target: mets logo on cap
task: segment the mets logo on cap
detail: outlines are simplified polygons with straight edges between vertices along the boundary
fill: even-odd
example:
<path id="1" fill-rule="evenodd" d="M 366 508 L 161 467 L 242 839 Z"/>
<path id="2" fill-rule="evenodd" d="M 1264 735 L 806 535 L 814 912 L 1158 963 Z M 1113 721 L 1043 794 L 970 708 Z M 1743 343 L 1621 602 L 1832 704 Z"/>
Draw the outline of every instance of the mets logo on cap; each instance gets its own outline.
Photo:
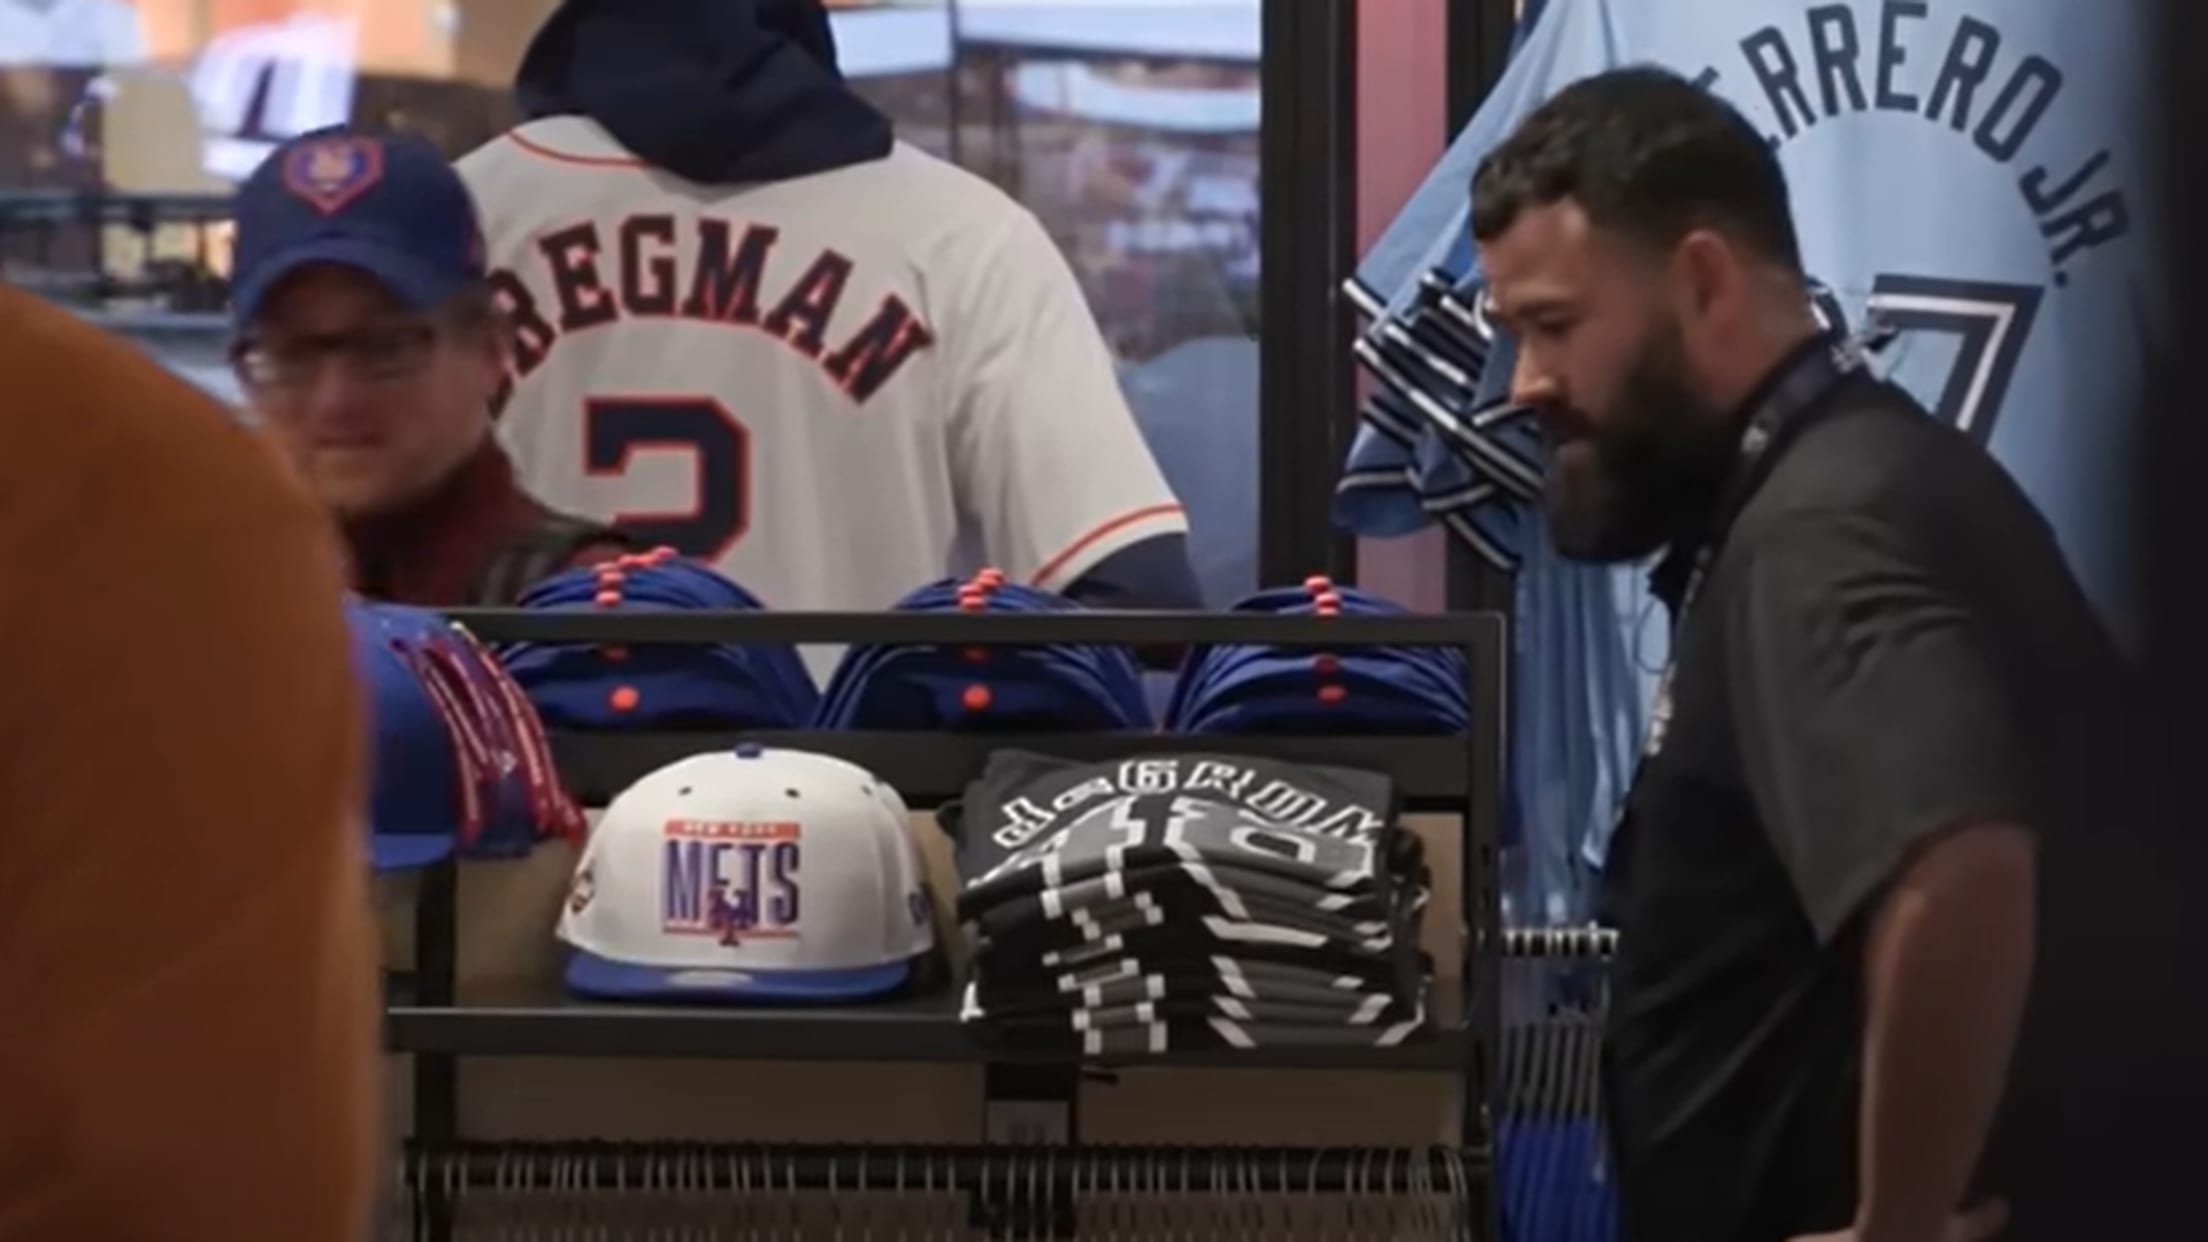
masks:
<path id="1" fill-rule="evenodd" d="M 373 139 L 349 135 L 332 135 L 302 140 L 287 153 L 282 164 L 282 180 L 286 189 L 324 214 L 335 214 L 381 180 L 384 170 L 383 146 Z"/>
<path id="2" fill-rule="evenodd" d="M 803 826 L 793 819 L 721 820 L 670 818 L 662 824 L 661 929 L 667 935 L 709 935 L 730 946 L 748 939 L 787 939 L 799 936 L 799 872 Z"/>

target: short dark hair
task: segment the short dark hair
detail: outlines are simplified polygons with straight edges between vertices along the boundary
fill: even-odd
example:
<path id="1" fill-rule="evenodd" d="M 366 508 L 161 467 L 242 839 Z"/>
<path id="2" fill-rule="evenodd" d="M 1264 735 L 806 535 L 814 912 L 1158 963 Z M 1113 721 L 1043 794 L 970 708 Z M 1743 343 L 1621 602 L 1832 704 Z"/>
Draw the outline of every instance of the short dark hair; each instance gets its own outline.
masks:
<path id="1" fill-rule="evenodd" d="M 1775 152 L 1744 116 L 1707 90 L 1668 70 L 1631 66 L 1575 81 L 1533 111 L 1482 161 L 1472 180 L 1471 232 L 1482 243 L 1503 234 L 1526 209 L 1572 199 L 1594 225 L 1666 249 L 1696 227 L 1718 230 L 1800 276 L 1802 265 L 1785 178 Z"/>

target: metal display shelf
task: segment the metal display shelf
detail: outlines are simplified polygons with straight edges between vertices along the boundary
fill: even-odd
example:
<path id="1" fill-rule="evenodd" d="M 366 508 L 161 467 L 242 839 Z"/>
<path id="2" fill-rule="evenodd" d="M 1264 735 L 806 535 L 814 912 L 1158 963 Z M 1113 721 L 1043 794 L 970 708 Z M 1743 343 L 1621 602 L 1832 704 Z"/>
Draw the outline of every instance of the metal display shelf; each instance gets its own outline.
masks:
<path id="1" fill-rule="evenodd" d="M 1254 613 L 1081 612 L 1022 614 L 540 610 L 448 609 L 448 616 L 488 642 L 685 643 L 896 643 L 964 646 L 1057 643 L 1178 644 L 1248 643 L 1336 650 L 1369 645 L 1454 647 L 1463 653 L 1472 724 L 1468 735 L 1428 737 L 843 731 L 553 732 L 554 762 L 571 790 L 587 804 L 602 805 L 635 779 L 675 759 L 750 740 L 840 756 L 876 772 L 918 810 L 956 798 L 999 748 L 1022 748 L 1080 760 L 1197 751 L 1366 768 L 1392 777 L 1408 809 L 1455 809 L 1466 826 L 1460 880 L 1467 920 L 1464 976 L 1439 982 L 1430 1006 L 1439 1036 L 1396 1048 L 1220 1053 L 1220 1063 L 1293 1062 L 1466 1069 L 1465 1107 L 1479 1108 L 1497 1021 L 1484 966 L 1502 944 L 1492 871 L 1500 810 L 1505 622 L 1498 614 L 1297 616 Z M 971 1061 L 985 1056 L 959 1029 L 950 997 L 822 1009 L 613 1007 L 564 1002 L 505 1009 L 456 1008 L 450 995 L 457 885 L 450 862 L 427 871 L 416 914 L 418 960 L 409 1003 L 391 1008 L 390 1046 L 436 1059 L 468 1055 L 549 1055 L 557 1053 Z"/>
<path id="2" fill-rule="evenodd" d="M 1061 1064 L 1065 1055 L 984 1049 L 961 1028 L 955 994 L 942 992 L 870 1004 L 829 1007 L 746 1006 L 676 1007 L 600 1004 L 562 998 L 535 1005 L 432 1008 L 393 1006 L 386 1017 L 386 1047 L 393 1051 L 466 1056 L 698 1058 L 822 1061 L 888 1061 L 967 1064 Z M 1126 1059 L 1092 1058 L 1090 1065 L 1177 1065 L 1240 1068 L 1457 1072 L 1467 1066 L 1470 1041 L 1459 1017 L 1464 1009 L 1453 987 L 1438 983 L 1428 1001 L 1436 1024 L 1403 1044 L 1390 1047 L 1291 1047 L 1175 1053 Z"/>
<path id="3" fill-rule="evenodd" d="M 549 733 L 556 765 L 571 792 L 588 805 L 600 805 L 649 772 L 676 760 L 749 742 L 835 756 L 870 770 L 915 805 L 937 804 L 957 797 L 995 749 L 1015 748 L 1080 762 L 1100 762 L 1149 754 L 1201 752 L 1311 764 L 1353 767 L 1388 775 L 1413 811 L 1461 806 L 1471 787 L 1463 738 L 1427 736 L 1245 736 L 1123 732 L 1112 733 L 1014 734 L 818 730 L 690 731 L 620 733 L 555 730 Z"/>
<path id="4" fill-rule="evenodd" d="M 1489 650 L 1499 655 L 1504 619 L 1491 613 L 1350 615 L 1324 616 L 1226 612 L 1094 611 L 1055 613 L 784 612 L 727 610 L 603 611 L 582 607 L 567 611 L 500 608 L 448 608 L 443 614 L 487 641 L 640 644 L 731 643 L 997 645 L 1082 644 L 1149 646 L 1252 644 L 1319 649 L 1382 645 L 1462 648 L 1475 666 Z"/>
<path id="5" fill-rule="evenodd" d="M 1364 768 L 1389 775 L 1409 810 L 1447 809 L 1461 816 L 1462 973 L 1433 981 L 1428 1000 L 1429 1030 L 1398 1046 L 1246 1049 L 1110 1058 L 1006 1052 L 975 1041 L 957 1021 L 955 983 L 925 995 L 840 1007 L 608 1005 L 547 996 L 461 1007 L 453 996 L 459 864 L 448 861 L 423 873 L 415 911 L 416 969 L 388 998 L 385 1044 L 413 1056 L 415 1141 L 428 1151 L 457 1143 L 458 1068 L 467 1057 L 649 1057 L 960 1063 L 981 1066 L 985 1109 L 1032 1119 L 1037 1105 L 1050 1110 L 1052 1141 L 1075 1142 L 1074 1104 L 1083 1070 L 1154 1065 L 1450 1073 L 1464 1151 L 1489 1150 L 1500 1023 L 1501 912 L 1495 878 L 1503 783 L 1507 619 L 1501 614 L 1299 616 L 1250 613 L 1077 612 L 1024 614 L 547 610 L 451 609 L 446 614 L 488 643 L 549 642 L 614 645 L 723 643 L 992 645 L 1101 644 L 1156 648 L 1251 644 L 1337 652 L 1361 646 L 1446 647 L 1461 652 L 1470 711 L 1464 735 L 1432 736 L 834 731 L 555 731 L 550 739 L 561 778 L 586 804 L 602 805 L 635 779 L 675 759 L 749 740 L 840 756 L 874 771 L 919 811 L 956 798 L 998 749 L 1019 748 L 1088 761 L 1163 752 L 1205 752 Z M 425 1199 L 426 1236 L 442 1237 L 450 1207 L 441 1191 Z"/>

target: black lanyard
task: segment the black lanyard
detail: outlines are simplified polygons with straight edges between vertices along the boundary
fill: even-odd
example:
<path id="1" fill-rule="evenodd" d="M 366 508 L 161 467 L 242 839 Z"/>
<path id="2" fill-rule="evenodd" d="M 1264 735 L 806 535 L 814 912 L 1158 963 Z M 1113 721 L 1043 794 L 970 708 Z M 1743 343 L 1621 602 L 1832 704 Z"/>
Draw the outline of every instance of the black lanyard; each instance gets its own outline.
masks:
<path id="1" fill-rule="evenodd" d="M 1672 647 L 1658 680 L 1634 782 L 1662 747 L 1672 711 L 1672 686 L 1678 662 L 1677 643 L 1689 611 L 1694 605 L 1732 525 L 1769 468 L 1768 453 L 1778 437 L 1791 429 L 1837 385 L 1865 368 L 1863 352 L 1853 339 L 1829 334 L 1798 350 L 1758 397 L 1742 431 L 1736 464 L 1720 497 L 1707 533 L 1697 550 L 1673 612 Z"/>

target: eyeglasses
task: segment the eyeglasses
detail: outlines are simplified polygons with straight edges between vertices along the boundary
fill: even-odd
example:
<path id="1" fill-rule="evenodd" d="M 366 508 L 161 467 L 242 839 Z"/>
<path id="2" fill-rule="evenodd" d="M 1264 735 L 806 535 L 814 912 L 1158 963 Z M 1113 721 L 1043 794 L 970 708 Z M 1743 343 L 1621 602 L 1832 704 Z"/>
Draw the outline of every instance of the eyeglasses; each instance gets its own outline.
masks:
<path id="1" fill-rule="evenodd" d="M 339 364 L 356 377 L 376 382 L 408 378 L 428 366 L 440 333 L 435 325 L 414 323 L 372 327 L 337 333 L 241 339 L 231 349 L 231 361 L 242 383 L 254 388 L 273 389 L 302 386 L 312 381 L 325 365 Z"/>

